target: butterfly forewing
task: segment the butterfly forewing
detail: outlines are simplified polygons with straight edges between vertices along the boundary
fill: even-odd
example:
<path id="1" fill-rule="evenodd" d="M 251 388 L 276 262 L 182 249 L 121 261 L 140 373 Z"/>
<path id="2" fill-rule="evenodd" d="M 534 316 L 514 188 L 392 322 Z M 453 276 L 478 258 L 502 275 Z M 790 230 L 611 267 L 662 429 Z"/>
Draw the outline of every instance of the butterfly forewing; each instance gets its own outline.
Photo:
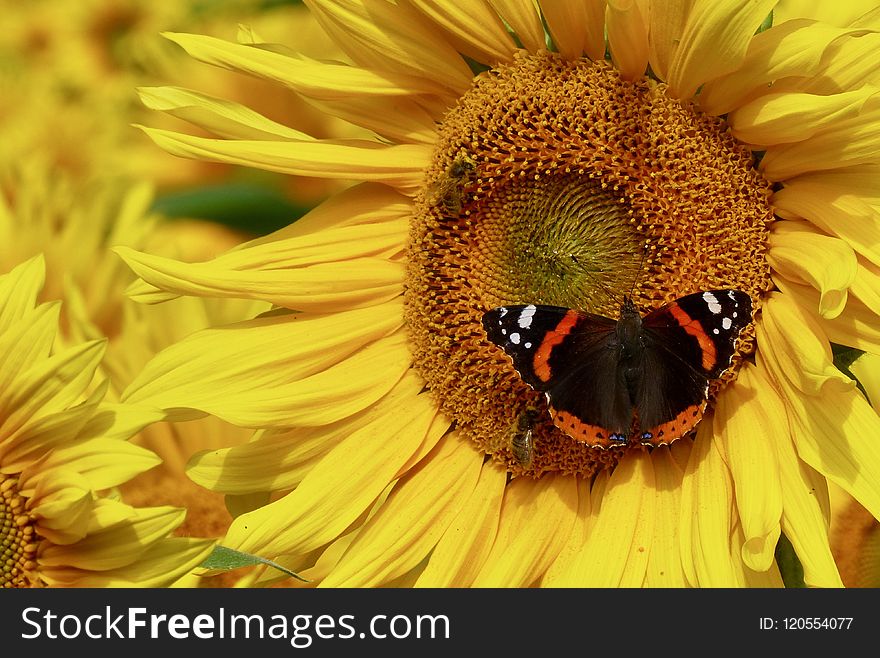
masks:
<path id="1" fill-rule="evenodd" d="M 643 329 L 656 346 L 664 349 L 705 375 L 707 379 L 716 379 L 729 367 L 740 332 L 752 321 L 751 299 L 746 292 L 726 289 L 700 292 L 685 296 L 649 313 L 643 320 Z"/>

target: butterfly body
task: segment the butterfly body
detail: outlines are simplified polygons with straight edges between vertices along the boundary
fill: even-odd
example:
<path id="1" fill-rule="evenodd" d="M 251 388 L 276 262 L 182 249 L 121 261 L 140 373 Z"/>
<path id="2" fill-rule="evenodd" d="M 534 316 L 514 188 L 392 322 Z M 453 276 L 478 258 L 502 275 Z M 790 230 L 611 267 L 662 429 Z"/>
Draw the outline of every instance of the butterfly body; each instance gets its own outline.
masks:
<path id="1" fill-rule="evenodd" d="M 500 307 L 484 313 L 483 325 L 489 339 L 506 352 L 523 381 L 545 395 L 554 424 L 574 439 L 599 447 L 611 447 L 636 442 L 654 446 L 670 443 L 691 431 L 701 419 L 707 403 L 709 383 L 723 374 L 729 366 L 740 331 L 751 321 L 751 299 L 745 292 L 725 289 L 690 294 L 641 316 L 631 299 L 623 300 L 619 320 L 557 306 L 519 305 Z"/>

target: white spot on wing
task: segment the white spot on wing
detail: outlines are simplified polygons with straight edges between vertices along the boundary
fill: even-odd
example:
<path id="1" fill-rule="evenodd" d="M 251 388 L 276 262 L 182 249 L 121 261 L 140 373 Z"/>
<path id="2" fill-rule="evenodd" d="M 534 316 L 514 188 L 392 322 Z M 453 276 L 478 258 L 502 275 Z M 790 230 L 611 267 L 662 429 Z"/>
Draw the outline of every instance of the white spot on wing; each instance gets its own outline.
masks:
<path id="1" fill-rule="evenodd" d="M 716 297 L 710 292 L 705 292 L 702 296 L 703 299 L 707 304 L 711 313 L 716 314 L 720 313 L 722 308 L 720 303 Z"/>
<path id="2" fill-rule="evenodd" d="M 532 347 L 532 343 L 530 342 L 526 342 L 524 345 L 524 346 L 526 349 L 530 349 Z"/>
<path id="3" fill-rule="evenodd" d="M 536 305 L 527 305 L 522 311 L 517 321 L 520 328 L 526 329 L 530 327 L 533 317 L 536 311 Z"/>
<path id="4" fill-rule="evenodd" d="M 717 335 L 720 333 L 719 329 L 715 328 L 714 330 L 713 328 L 713 333 Z"/>
<path id="5" fill-rule="evenodd" d="M 500 310 L 500 314 L 499 317 L 503 317 L 508 313 L 508 309 L 506 307 L 502 307 Z"/>
<path id="6" fill-rule="evenodd" d="M 726 317 L 722 319 L 722 325 L 723 329 L 728 330 L 731 328 L 732 324 L 732 320 Z"/>
<path id="7" fill-rule="evenodd" d="M 518 345 L 520 343 L 521 337 L 519 333 L 517 332 L 513 332 L 509 337 L 510 341 L 514 344 Z"/>

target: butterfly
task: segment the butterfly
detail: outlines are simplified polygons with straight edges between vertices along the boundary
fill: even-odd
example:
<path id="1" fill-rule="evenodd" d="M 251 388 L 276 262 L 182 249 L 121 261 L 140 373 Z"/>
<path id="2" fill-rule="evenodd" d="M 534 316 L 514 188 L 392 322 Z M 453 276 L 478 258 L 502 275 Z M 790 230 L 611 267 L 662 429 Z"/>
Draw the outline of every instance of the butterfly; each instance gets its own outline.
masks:
<path id="1" fill-rule="evenodd" d="M 701 419 L 707 405 L 709 385 L 729 368 L 740 332 L 752 321 L 752 302 L 749 294 L 732 288 L 691 293 L 641 316 L 631 299 L 625 297 L 617 320 L 564 307 L 528 304 L 497 307 L 483 314 L 482 323 L 488 338 L 508 355 L 522 380 L 537 391 L 544 392 L 554 425 L 574 439 L 598 447 L 622 446 L 634 442 L 654 446 L 667 444 L 689 433 Z"/>

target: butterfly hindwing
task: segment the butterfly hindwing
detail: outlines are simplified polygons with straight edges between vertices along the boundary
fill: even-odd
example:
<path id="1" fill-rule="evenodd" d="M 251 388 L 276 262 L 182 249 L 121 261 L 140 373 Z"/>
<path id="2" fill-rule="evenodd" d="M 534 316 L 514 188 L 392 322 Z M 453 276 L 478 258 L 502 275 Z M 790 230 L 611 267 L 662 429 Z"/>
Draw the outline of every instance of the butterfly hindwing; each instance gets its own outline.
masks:
<path id="1" fill-rule="evenodd" d="M 752 305 L 750 296 L 742 291 L 725 289 L 705 291 L 684 296 L 673 302 L 650 312 L 643 320 L 644 333 L 651 335 L 654 342 L 690 365 L 703 372 L 708 379 L 716 379 L 729 367 L 739 333 L 752 321 Z"/>
<path id="2" fill-rule="evenodd" d="M 483 324 L 489 338 L 509 355 L 521 378 L 536 390 L 545 392 L 554 423 L 573 438 L 595 444 L 610 445 L 625 439 L 632 416 L 632 408 L 625 385 L 619 375 L 614 350 L 608 347 L 615 338 L 616 321 L 602 316 L 580 312 L 563 307 L 534 305 L 518 305 L 497 308 L 484 314 Z M 608 438 L 617 433 L 623 438 Z"/>

